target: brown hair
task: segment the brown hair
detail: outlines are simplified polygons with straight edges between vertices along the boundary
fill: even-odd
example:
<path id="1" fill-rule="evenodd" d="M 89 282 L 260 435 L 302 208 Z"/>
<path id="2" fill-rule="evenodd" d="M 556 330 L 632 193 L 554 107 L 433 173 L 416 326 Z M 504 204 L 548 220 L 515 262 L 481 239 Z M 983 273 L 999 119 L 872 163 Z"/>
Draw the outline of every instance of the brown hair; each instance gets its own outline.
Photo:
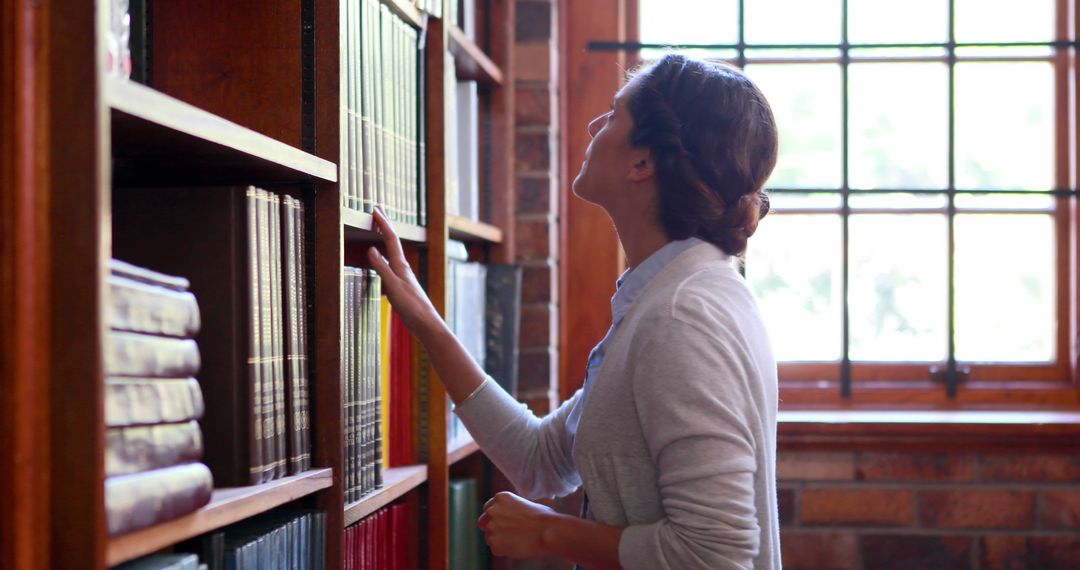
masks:
<path id="1" fill-rule="evenodd" d="M 715 244 L 731 255 L 742 254 L 759 221 L 769 210 L 769 200 L 762 187 L 775 166 L 778 152 L 778 133 L 771 107 L 759 89 L 737 69 L 726 65 L 703 62 L 678 55 L 667 55 L 655 64 L 637 73 L 628 103 L 634 124 L 630 137 L 632 146 L 649 148 L 655 167 L 659 190 L 659 218 L 670 239 L 683 239 L 696 236 Z"/>

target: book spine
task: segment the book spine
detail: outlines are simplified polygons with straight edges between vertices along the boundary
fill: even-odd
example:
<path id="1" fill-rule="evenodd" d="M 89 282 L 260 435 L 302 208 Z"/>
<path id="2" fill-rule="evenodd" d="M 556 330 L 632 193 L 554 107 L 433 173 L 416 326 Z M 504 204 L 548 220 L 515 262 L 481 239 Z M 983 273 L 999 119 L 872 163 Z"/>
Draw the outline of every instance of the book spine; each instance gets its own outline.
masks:
<path id="1" fill-rule="evenodd" d="M 417 71 L 415 75 L 417 79 L 417 89 L 413 92 L 418 101 L 417 110 L 418 129 L 417 133 L 418 143 L 418 174 L 417 179 L 419 186 L 417 194 L 418 198 L 418 205 L 417 212 L 419 219 L 419 226 L 427 226 L 427 188 L 426 139 L 427 133 L 426 92 L 427 86 L 425 70 L 427 48 L 426 43 L 427 39 L 425 34 L 418 42 L 417 59 Z"/>
<path id="2" fill-rule="evenodd" d="M 186 338 L 191 338 L 198 332 L 200 324 L 198 304 L 192 293 L 148 284 L 113 274 L 109 279 L 110 295 L 107 310 L 107 319 L 110 329 Z"/>
<path id="3" fill-rule="evenodd" d="M 364 160 L 362 173 L 363 177 L 363 208 L 365 212 L 372 213 L 375 203 L 375 196 L 374 191 L 376 170 L 374 165 L 375 149 L 373 117 L 373 84 L 375 80 L 373 69 L 372 40 L 371 36 L 372 20 L 371 0 L 362 0 L 359 7 L 361 12 L 360 29 L 361 62 L 362 132 Z"/>
<path id="4" fill-rule="evenodd" d="M 197 461 L 201 459 L 203 450 L 202 436 L 197 422 L 190 421 L 184 423 L 112 428 L 106 430 L 106 476 L 124 475 Z"/>
<path id="5" fill-rule="evenodd" d="M 370 320 L 372 344 L 371 357 L 373 362 L 372 379 L 372 420 L 373 440 L 370 454 L 373 464 L 373 489 L 379 489 L 383 487 L 383 479 L 382 475 L 383 465 L 383 408 L 382 369 L 387 363 L 381 359 L 383 352 L 381 342 L 381 326 L 382 320 L 381 315 L 382 303 L 381 280 L 375 271 L 372 271 L 373 289 L 369 306 L 371 314 Z"/>
<path id="6" fill-rule="evenodd" d="M 302 438 L 299 408 L 302 400 L 299 376 L 299 316 L 297 283 L 298 279 L 296 251 L 297 247 L 294 200 L 288 196 L 282 196 L 281 223 L 284 230 L 282 245 L 284 268 L 283 275 L 284 279 L 283 294 L 286 305 L 286 325 L 285 329 L 286 341 L 286 417 L 288 470 L 289 474 L 295 474 L 301 471 L 300 459 Z"/>
<path id="7" fill-rule="evenodd" d="M 174 378 L 197 375 L 200 365 L 199 348 L 194 340 L 163 337 L 117 331 L 112 331 L 107 334 L 105 372 L 110 376 L 153 377 Z"/>
<path id="8" fill-rule="evenodd" d="M 260 202 L 256 189 L 250 186 L 245 193 L 247 242 L 247 282 L 248 288 L 246 317 L 248 352 L 247 367 L 248 383 L 246 392 L 249 396 L 249 459 L 248 471 L 250 483 L 257 484 L 264 481 L 263 436 L 262 406 L 263 384 L 261 286 L 260 231 Z"/>
<path id="9" fill-rule="evenodd" d="M 275 433 L 274 414 L 274 383 L 273 306 L 273 282 L 271 265 L 270 232 L 270 205 L 269 196 L 266 191 L 259 189 L 257 193 L 259 209 L 258 221 L 259 263 L 260 280 L 259 284 L 260 338 L 260 350 L 261 404 L 259 416 L 261 422 L 262 472 L 262 482 L 274 479 L 274 466 L 277 459 L 274 438 Z"/>
<path id="10" fill-rule="evenodd" d="M 302 471 L 308 470 L 311 466 L 311 447 L 310 420 L 311 400 L 310 385 L 308 372 L 309 352 L 309 339 L 307 293 L 307 264 L 304 210 L 302 201 L 298 200 L 294 202 L 298 243 L 296 252 L 298 276 L 298 300 L 299 340 L 298 368 L 301 402 L 299 409 L 302 438 L 302 450 L 300 455 Z"/>
<path id="11" fill-rule="evenodd" d="M 370 423 L 370 400 L 371 360 L 370 316 L 369 303 L 372 287 L 372 281 L 370 273 L 366 270 L 361 270 L 364 283 L 364 287 L 360 306 L 362 322 L 363 337 L 361 357 L 362 361 L 361 392 L 360 403 L 361 447 L 361 492 L 364 496 L 371 491 L 371 461 L 369 455 L 371 438 Z"/>
<path id="12" fill-rule="evenodd" d="M 274 398 L 275 454 L 274 474 L 276 478 L 284 477 L 287 473 L 287 448 L 286 413 L 287 405 L 285 393 L 285 348 L 284 329 L 285 325 L 282 264 L 281 212 L 281 199 L 275 194 L 270 194 L 270 205 L 272 292 L 274 367 Z"/>
<path id="13" fill-rule="evenodd" d="M 204 402 L 202 392 L 198 383 L 194 378 L 185 378 L 173 379 L 108 377 L 105 383 L 105 411 L 107 427 L 122 427 L 187 421 L 201 418 L 204 412 Z"/>
<path id="14" fill-rule="evenodd" d="M 358 469 L 357 492 L 359 498 L 365 495 L 369 492 L 367 450 L 368 443 L 367 420 L 367 403 L 366 399 L 367 379 L 369 373 L 367 317 L 366 303 L 370 288 L 370 280 L 365 270 L 357 269 L 357 277 L 360 284 L 356 300 L 355 310 L 359 331 L 359 340 L 356 357 L 358 365 L 356 401 L 354 410 L 357 433 L 357 445 L 356 449 Z"/>
<path id="15" fill-rule="evenodd" d="M 187 291 L 190 287 L 190 282 L 186 277 L 167 274 L 155 271 L 130 263 L 113 258 L 109 263 L 110 274 L 139 282 L 148 285 L 162 287 L 177 291 Z"/>
<path id="16" fill-rule="evenodd" d="M 355 342 L 353 327 L 353 318 L 352 311 L 354 292 L 354 282 L 352 269 L 346 266 L 343 271 L 344 287 L 344 330 L 341 362 L 343 369 L 342 379 L 344 438 L 345 455 L 344 462 L 345 473 L 344 486 L 346 503 L 353 502 L 353 495 L 355 464 L 353 449 L 352 408 L 353 343 Z"/>
<path id="17" fill-rule="evenodd" d="M 347 178 L 339 183 L 343 189 L 341 193 L 343 206 L 350 209 L 356 209 L 355 196 L 355 185 L 358 179 L 356 150 L 358 146 L 358 134 L 356 130 L 356 112 L 357 102 L 354 77 L 357 66 L 355 58 L 355 49 L 356 35 L 353 26 L 355 2 L 344 2 L 341 8 L 343 20 L 345 24 L 343 37 L 345 45 L 342 51 L 344 62 L 341 78 L 345 93 L 345 127 L 344 138 L 346 142 L 343 148 L 342 161 L 347 167 L 340 169 Z"/>
<path id="18" fill-rule="evenodd" d="M 391 380 L 392 358 L 390 335 L 390 305 L 387 297 L 381 297 L 380 302 L 380 359 L 380 385 L 381 435 L 382 439 L 380 453 L 383 467 L 392 467 L 390 450 L 393 444 L 391 429 L 395 401 L 391 398 L 392 388 Z"/>
<path id="19" fill-rule="evenodd" d="M 192 463 L 129 475 L 106 478 L 105 485 L 106 518 L 109 536 L 117 536 L 185 515 L 207 504 L 211 498 L 212 478 L 209 469 L 201 463 Z"/>

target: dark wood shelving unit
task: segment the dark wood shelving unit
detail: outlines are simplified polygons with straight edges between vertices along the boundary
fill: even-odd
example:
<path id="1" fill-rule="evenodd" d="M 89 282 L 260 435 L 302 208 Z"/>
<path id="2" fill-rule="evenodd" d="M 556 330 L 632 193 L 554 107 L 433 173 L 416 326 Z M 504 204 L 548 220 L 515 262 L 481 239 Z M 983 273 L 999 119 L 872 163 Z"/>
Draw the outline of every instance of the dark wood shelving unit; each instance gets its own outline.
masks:
<path id="1" fill-rule="evenodd" d="M 447 224 L 450 238 L 458 241 L 482 243 L 499 244 L 503 242 L 503 232 L 499 227 L 486 223 L 457 216 L 447 215 Z"/>
<path id="2" fill-rule="evenodd" d="M 502 69 L 479 47 L 471 40 L 465 34 L 461 29 L 455 26 L 447 26 L 450 43 L 450 50 L 454 57 L 457 75 L 459 80 L 474 80 L 481 84 L 502 86 L 504 82 Z"/>
<path id="3" fill-rule="evenodd" d="M 414 465 L 387 469 L 383 470 L 383 487 L 358 501 L 345 506 L 344 526 L 349 526 L 372 514 L 387 505 L 427 482 L 427 465 Z"/>
<path id="4" fill-rule="evenodd" d="M 383 237 L 374 230 L 374 221 L 372 215 L 364 212 L 342 208 L 342 222 L 345 228 L 345 241 L 350 242 L 382 242 Z M 420 226 L 398 222 L 392 222 L 395 230 L 402 241 L 421 244 L 427 241 L 427 229 Z"/>

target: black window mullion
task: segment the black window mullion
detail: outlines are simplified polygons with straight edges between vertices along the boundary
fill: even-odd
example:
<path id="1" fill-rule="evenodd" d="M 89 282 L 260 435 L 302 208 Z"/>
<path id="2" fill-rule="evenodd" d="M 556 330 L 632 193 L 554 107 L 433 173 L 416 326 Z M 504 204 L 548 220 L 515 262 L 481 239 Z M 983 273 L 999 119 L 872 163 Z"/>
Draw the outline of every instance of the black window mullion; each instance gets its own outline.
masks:
<path id="1" fill-rule="evenodd" d="M 849 172 L 849 79 L 850 47 L 848 41 L 848 0 L 841 0 L 841 54 L 842 108 L 841 112 L 842 122 L 841 142 L 842 172 L 841 202 L 842 246 L 841 304 L 842 312 L 842 352 L 840 376 L 841 397 L 850 399 L 852 392 L 852 376 L 850 352 L 849 265 L 850 260 L 849 235 L 850 195 Z"/>
<path id="2" fill-rule="evenodd" d="M 746 50 L 745 27 L 745 0 L 738 0 L 738 42 L 736 46 L 737 52 L 737 65 L 740 69 L 744 69 L 746 65 Z"/>

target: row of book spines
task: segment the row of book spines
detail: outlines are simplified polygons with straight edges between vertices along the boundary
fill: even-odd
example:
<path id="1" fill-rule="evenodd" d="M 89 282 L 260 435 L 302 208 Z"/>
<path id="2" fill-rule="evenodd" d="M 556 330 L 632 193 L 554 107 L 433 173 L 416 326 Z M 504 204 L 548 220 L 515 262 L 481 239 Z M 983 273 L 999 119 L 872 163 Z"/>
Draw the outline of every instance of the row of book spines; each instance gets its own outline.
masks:
<path id="1" fill-rule="evenodd" d="M 410 510 L 406 503 L 399 503 L 380 510 L 356 524 L 345 529 L 344 570 L 408 570 L 410 566 L 409 554 L 410 550 L 409 538 Z"/>
<path id="2" fill-rule="evenodd" d="M 288 568 L 292 570 L 325 570 L 327 566 L 326 547 L 326 516 L 324 511 L 310 510 L 286 510 L 265 515 L 183 542 L 176 546 L 176 550 L 197 555 L 207 566 L 207 570 L 258 570 L 266 568 Z"/>
<path id="3" fill-rule="evenodd" d="M 346 87 L 346 126 L 343 130 L 344 150 L 343 202 L 346 207 L 371 213 L 379 205 L 392 220 L 412 224 L 424 224 L 424 142 L 423 114 L 420 107 L 422 83 L 418 32 L 377 0 L 361 0 L 360 4 L 348 3 L 344 6 L 346 24 L 343 77 Z"/>
<path id="4" fill-rule="evenodd" d="M 302 201 L 287 195 L 279 195 L 250 186 L 245 193 L 247 209 L 249 290 L 248 295 L 248 369 L 253 417 L 253 433 L 251 449 L 250 482 L 257 484 L 304 471 L 310 467 L 309 403 L 307 373 L 307 324 Z"/>
<path id="5" fill-rule="evenodd" d="M 344 380 L 346 467 L 345 500 L 352 502 L 382 486 L 382 426 L 381 353 L 380 316 L 381 280 L 373 270 L 346 267 L 344 271 L 345 303 L 345 348 L 343 356 Z"/>

